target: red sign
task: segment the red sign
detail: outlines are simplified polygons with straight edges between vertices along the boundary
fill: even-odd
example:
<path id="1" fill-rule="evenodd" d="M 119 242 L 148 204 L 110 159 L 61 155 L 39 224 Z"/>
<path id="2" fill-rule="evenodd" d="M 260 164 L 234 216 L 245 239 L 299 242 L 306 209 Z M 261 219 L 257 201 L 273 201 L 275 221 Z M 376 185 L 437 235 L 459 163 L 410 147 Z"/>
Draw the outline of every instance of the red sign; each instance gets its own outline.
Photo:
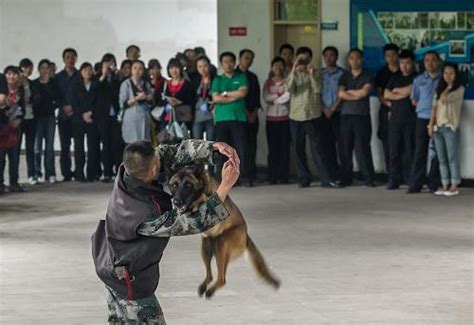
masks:
<path id="1" fill-rule="evenodd" d="M 247 28 L 245 27 L 229 27 L 229 36 L 246 36 L 247 34 Z"/>

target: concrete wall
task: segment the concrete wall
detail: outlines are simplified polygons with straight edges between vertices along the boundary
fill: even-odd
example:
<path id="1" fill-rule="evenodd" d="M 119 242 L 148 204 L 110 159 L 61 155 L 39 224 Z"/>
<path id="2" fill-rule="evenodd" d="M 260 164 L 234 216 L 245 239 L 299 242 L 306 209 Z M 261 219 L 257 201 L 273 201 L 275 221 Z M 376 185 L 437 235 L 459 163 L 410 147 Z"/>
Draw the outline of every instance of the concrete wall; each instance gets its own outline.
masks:
<path id="1" fill-rule="evenodd" d="M 230 50 L 237 51 L 244 47 L 251 47 L 256 53 L 256 59 L 253 69 L 259 77 L 261 84 L 266 79 L 269 68 L 269 63 L 273 55 L 270 50 L 270 39 L 271 35 L 270 24 L 270 1 L 264 0 L 246 0 L 240 1 L 218 0 L 218 51 Z M 337 46 L 340 51 L 339 65 L 346 67 L 345 57 L 350 47 L 350 0 L 322 0 L 322 20 L 329 22 L 339 21 L 338 31 L 322 31 L 322 48 L 328 45 Z M 474 129 L 474 101 L 465 101 L 462 114 L 461 149 L 461 174 L 463 178 L 474 179 Z M 371 110 L 373 125 L 372 149 L 376 171 L 380 172 L 384 171 L 384 164 L 381 143 L 376 137 L 378 109 L 379 105 L 378 99 L 374 97 L 371 101 Z M 267 152 L 264 125 L 260 125 L 257 161 L 258 165 L 265 165 Z M 245 37 L 228 37 L 228 30 L 229 26 L 246 26 L 249 34 Z M 261 121 L 265 120 L 262 114 Z"/>
<path id="2" fill-rule="evenodd" d="M 125 58 L 125 48 L 132 43 L 141 47 L 142 59 L 146 61 L 153 57 L 158 58 L 164 67 L 171 56 L 188 47 L 202 46 L 206 48 L 212 60 L 216 61 L 217 45 L 217 11 L 216 0 L 54 0 L 0 0 L 0 64 L 2 68 L 8 64 L 17 64 L 22 57 L 28 56 L 36 63 L 43 58 L 49 58 L 57 63 L 58 68 L 62 67 L 61 51 L 66 47 L 71 46 L 77 49 L 79 54 L 78 61 L 98 62 L 105 52 L 113 52 L 119 61 Z"/>

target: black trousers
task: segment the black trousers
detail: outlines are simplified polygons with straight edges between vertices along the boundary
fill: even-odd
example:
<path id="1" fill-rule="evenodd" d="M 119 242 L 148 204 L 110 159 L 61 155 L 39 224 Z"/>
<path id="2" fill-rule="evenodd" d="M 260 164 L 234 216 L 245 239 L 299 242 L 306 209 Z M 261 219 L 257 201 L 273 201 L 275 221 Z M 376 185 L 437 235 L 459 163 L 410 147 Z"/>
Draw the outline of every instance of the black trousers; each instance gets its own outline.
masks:
<path id="1" fill-rule="evenodd" d="M 123 147 L 120 124 L 112 117 L 108 118 L 102 118 L 95 121 L 98 129 L 98 135 L 100 140 L 101 146 L 100 156 L 103 168 L 103 173 L 105 177 L 113 177 L 113 169 L 117 170 L 122 161 Z"/>
<path id="2" fill-rule="evenodd" d="M 257 117 L 255 123 L 248 123 L 247 128 L 247 144 L 246 149 L 247 153 L 247 157 L 246 161 L 247 165 L 247 170 L 245 174 L 247 175 L 248 181 L 253 182 L 257 179 L 257 168 L 256 164 L 257 144 L 257 138 L 259 126 L 259 122 Z"/>
<path id="3" fill-rule="evenodd" d="M 412 166 L 414 151 L 415 118 L 410 119 L 391 119 L 389 123 L 389 146 L 390 158 L 389 181 L 394 185 L 399 185 L 403 182 L 408 184 L 410 176 L 410 169 L 406 166 Z"/>
<path id="4" fill-rule="evenodd" d="M 321 134 L 321 140 L 323 149 L 327 162 L 328 171 L 332 179 L 339 180 L 341 176 L 340 157 L 342 151 L 342 147 L 340 139 L 340 118 L 339 114 L 335 114 L 328 119 L 327 117 L 323 116 L 321 126 L 322 129 Z"/>
<path id="5" fill-rule="evenodd" d="M 268 150 L 268 155 L 267 159 L 268 167 L 268 180 L 273 183 L 280 182 L 287 183 L 289 178 L 290 134 L 289 120 L 284 121 L 266 121 L 266 130 Z"/>
<path id="6" fill-rule="evenodd" d="M 73 120 L 73 133 L 75 146 L 74 147 L 74 159 L 76 168 L 74 177 L 78 180 L 84 180 L 84 167 L 86 162 L 84 146 L 84 138 L 87 134 L 87 179 L 90 180 L 100 176 L 100 139 L 98 127 L 96 123 L 88 124 L 81 120 Z"/>
<path id="7" fill-rule="evenodd" d="M 69 179 L 73 176 L 71 156 L 71 142 L 73 138 L 73 132 L 72 119 L 58 118 L 58 127 L 60 139 L 61 152 L 60 153 L 60 165 L 61 173 L 65 179 Z"/>
<path id="8" fill-rule="evenodd" d="M 36 136 L 36 119 L 24 119 L 21 124 L 21 131 L 24 136 L 25 140 L 26 161 L 27 163 L 27 174 L 28 178 L 36 176 L 34 158 L 34 148 Z M 20 146 L 21 148 L 21 143 Z"/>
<path id="9" fill-rule="evenodd" d="M 437 159 L 433 159 L 430 170 L 427 178 L 427 165 L 429 144 L 430 138 L 427 131 L 427 126 L 429 122 L 429 119 L 424 119 L 416 118 L 415 135 L 415 148 L 409 183 L 410 189 L 416 191 L 420 191 L 426 182 L 431 190 L 436 190 L 440 183 L 440 178 L 438 164 Z"/>
<path id="10" fill-rule="evenodd" d="M 370 144 L 372 131 L 370 115 L 342 115 L 340 126 L 341 130 L 340 135 L 343 149 L 341 157 L 341 182 L 346 185 L 352 184 L 353 162 L 353 150 L 355 154 L 363 180 L 367 184 L 374 182 L 374 168 Z"/>
<path id="11" fill-rule="evenodd" d="M 223 122 L 217 122 L 215 125 L 215 135 L 216 141 L 220 142 L 224 142 L 230 145 L 235 148 L 239 156 L 240 160 L 240 179 L 248 180 L 246 173 L 247 169 L 246 167 L 247 151 L 246 153 L 248 140 L 247 139 L 248 132 L 247 130 L 248 122 L 230 121 L 225 121 Z M 222 167 L 224 163 L 227 158 L 222 157 L 217 164 L 216 176 L 221 180 L 221 173 Z"/>
<path id="12" fill-rule="evenodd" d="M 328 171 L 326 157 L 324 156 L 324 152 L 321 140 L 322 122 L 322 118 L 318 118 L 308 121 L 298 121 L 290 120 L 291 137 L 296 153 L 297 174 L 300 182 L 310 182 L 312 178 L 310 170 L 309 170 L 306 158 L 306 134 L 310 142 L 310 146 L 313 160 L 318 170 L 320 180 L 322 185 L 325 185 L 333 181 Z"/>
<path id="13" fill-rule="evenodd" d="M 386 170 L 388 173 L 390 170 L 390 160 L 389 137 L 389 121 L 388 117 L 389 113 L 389 108 L 381 104 L 379 112 L 379 124 L 377 134 L 378 138 L 381 140 L 383 147 L 384 158 Z"/>

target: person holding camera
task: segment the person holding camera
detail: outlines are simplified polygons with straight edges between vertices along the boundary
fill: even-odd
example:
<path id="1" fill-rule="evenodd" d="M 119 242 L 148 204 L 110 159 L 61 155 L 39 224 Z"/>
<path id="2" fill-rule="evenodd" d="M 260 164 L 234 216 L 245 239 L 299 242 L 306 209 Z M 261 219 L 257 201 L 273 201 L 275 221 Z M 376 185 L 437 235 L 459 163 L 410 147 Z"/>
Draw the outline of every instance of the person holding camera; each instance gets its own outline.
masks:
<path id="1" fill-rule="evenodd" d="M 299 186 L 303 188 L 310 185 L 312 180 L 312 176 L 307 164 L 305 148 L 305 139 L 307 134 L 311 144 L 311 150 L 314 162 L 317 166 L 322 187 L 335 188 L 340 187 L 330 175 L 327 166 L 323 153 L 320 133 L 322 120 L 320 93 L 320 82 L 317 78 L 315 68 L 311 63 L 312 57 L 312 50 L 307 47 L 299 47 L 296 52 L 296 58 L 291 71 L 286 81 L 288 91 L 291 95 L 290 104 L 290 124 L 291 136 L 296 152 L 296 156 L 297 172 L 299 180 Z"/>

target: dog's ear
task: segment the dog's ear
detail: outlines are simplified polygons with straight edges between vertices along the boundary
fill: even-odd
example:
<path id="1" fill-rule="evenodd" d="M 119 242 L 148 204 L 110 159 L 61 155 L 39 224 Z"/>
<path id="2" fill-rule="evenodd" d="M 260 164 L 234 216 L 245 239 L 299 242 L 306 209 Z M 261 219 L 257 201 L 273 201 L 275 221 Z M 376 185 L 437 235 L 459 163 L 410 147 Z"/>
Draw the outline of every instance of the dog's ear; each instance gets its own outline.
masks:
<path id="1" fill-rule="evenodd" d="M 199 177 L 203 174 L 204 170 L 204 166 L 203 164 L 199 164 L 195 166 L 194 167 L 193 172 L 195 176 Z"/>

